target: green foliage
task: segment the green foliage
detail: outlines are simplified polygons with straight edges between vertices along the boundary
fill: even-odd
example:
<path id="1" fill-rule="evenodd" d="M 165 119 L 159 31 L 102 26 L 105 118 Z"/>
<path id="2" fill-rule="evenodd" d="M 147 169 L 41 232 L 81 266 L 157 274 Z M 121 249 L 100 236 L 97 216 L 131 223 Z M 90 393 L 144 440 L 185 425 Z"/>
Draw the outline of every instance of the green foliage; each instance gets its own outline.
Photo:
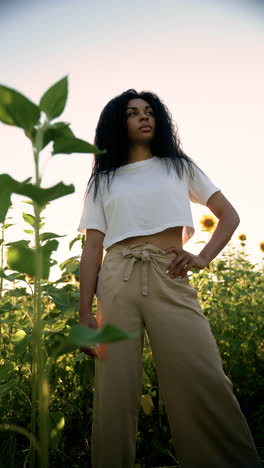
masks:
<path id="1" fill-rule="evenodd" d="M 9 418 L 12 411 L 7 413 L 7 421 L 0 426 L 2 431 L 15 431 L 21 435 L 28 438 L 30 442 L 30 468 L 36 467 L 36 448 L 38 451 L 40 468 L 47 468 L 49 464 L 49 449 L 55 450 L 60 442 L 64 425 L 64 415 L 60 410 L 50 411 L 49 376 L 52 382 L 52 370 L 54 363 L 54 359 L 60 355 L 71 352 L 82 345 L 89 346 L 89 339 L 96 343 L 118 341 L 131 337 L 115 327 L 91 332 L 75 323 L 73 316 L 77 309 L 80 294 L 69 284 L 60 289 L 55 287 L 59 282 L 66 282 L 67 270 L 62 274 L 63 278 L 53 284 L 48 281 L 50 269 L 55 262 L 50 256 L 57 248 L 60 235 L 53 233 L 39 233 L 44 224 L 40 215 L 50 201 L 74 192 L 74 185 L 67 186 L 61 182 L 49 188 L 42 188 L 39 170 L 39 156 L 41 151 L 49 142 L 53 142 L 53 155 L 61 153 L 68 154 L 77 152 L 86 153 L 105 153 L 93 145 L 75 137 L 68 124 L 64 122 L 57 122 L 50 124 L 52 120 L 61 115 L 65 107 L 68 94 L 68 78 L 64 77 L 48 89 L 41 97 L 39 107 L 17 91 L 0 85 L 0 122 L 24 129 L 25 134 L 31 141 L 35 167 L 35 183 L 31 183 L 31 176 L 20 183 L 7 174 L 0 174 L 0 221 L 2 225 L 2 236 L 0 244 L 0 297 L 0 344 L 3 348 L 1 357 L 3 365 L 0 384 L 0 393 L 5 397 L 11 393 L 22 392 L 30 406 L 30 412 L 17 420 L 17 413 Z M 5 222 L 8 209 L 11 207 L 11 197 L 14 193 L 30 198 L 25 201 L 33 206 L 34 214 L 23 213 L 23 220 L 34 229 L 25 229 L 26 234 L 34 235 L 33 246 L 25 239 L 7 244 L 7 264 L 4 268 L 5 231 L 11 224 Z M 14 286 L 17 280 L 26 282 L 30 293 L 24 288 Z M 6 280 L 13 283 L 13 290 L 4 291 L 4 284 Z M 71 265 L 71 276 L 77 266 L 73 261 Z M 64 317 L 57 319 L 58 306 Z M 12 274 L 5 274 L 8 269 L 14 270 Z M 55 308 L 50 309 L 53 300 Z M 10 401 L 16 401 L 12 394 Z M 14 366 L 20 366 L 19 372 Z M 28 427 L 22 427 L 23 421 Z M 30 413 L 30 424 L 27 422 Z M 20 322 L 20 328 L 15 327 Z M 70 268 L 69 263 L 65 268 Z"/>
<path id="2" fill-rule="evenodd" d="M 198 297 L 203 306 L 204 313 L 208 318 L 220 351 L 224 366 L 234 382 L 234 387 L 239 397 L 250 397 L 254 395 L 260 398 L 264 382 L 264 309 L 263 301 L 264 293 L 264 284 L 263 271 L 254 269 L 254 267 L 247 258 L 244 247 L 241 242 L 242 251 L 236 251 L 229 246 L 227 250 L 222 253 L 222 257 L 210 263 L 210 268 L 201 271 L 193 276 L 192 283 L 198 293 Z"/>
<path id="3" fill-rule="evenodd" d="M 40 110 L 38 106 L 37 106 L 22 94 L 13 89 L 0 85 L 0 121 L 6 124 L 16 126 L 24 129 L 25 130 L 29 131 L 38 123 L 40 116 Z"/>
<path id="4" fill-rule="evenodd" d="M 41 149 L 42 149 L 47 146 L 47 144 L 51 141 L 55 141 L 56 138 L 67 137 L 74 137 L 73 131 L 69 128 L 69 124 L 65 122 L 57 122 L 57 123 L 50 125 L 52 124 L 49 125 L 43 137 L 43 141 Z M 33 132 L 32 137 L 36 136 Z"/>
<path id="5" fill-rule="evenodd" d="M 107 152 L 102 150 L 100 151 L 94 146 L 90 144 L 83 140 L 70 136 L 62 136 L 60 137 L 56 137 L 54 142 L 52 155 L 53 154 L 54 155 L 64 153 L 62 154 L 83 153 L 94 153 L 101 154 Z"/>
<path id="6" fill-rule="evenodd" d="M 30 242 L 22 240 L 15 242 L 9 244 L 7 259 L 7 263 L 10 268 L 19 272 L 25 273 L 30 276 L 34 277 L 36 274 L 36 267 L 35 260 L 36 250 L 29 247 L 26 245 Z M 46 279 L 49 277 L 50 267 L 50 257 L 52 252 L 57 249 L 58 245 L 58 241 L 54 240 L 48 240 L 46 244 L 39 248 L 40 253 L 41 255 L 40 276 L 42 279 Z"/>
<path id="7" fill-rule="evenodd" d="M 49 188 L 41 188 L 28 182 L 28 180 L 25 182 L 19 182 L 17 181 L 7 174 L 0 174 L 0 222 L 4 222 L 5 218 L 11 199 L 12 193 L 16 193 L 22 195 L 28 196 L 32 200 L 41 206 L 45 205 L 49 202 L 74 192 L 74 186 L 70 185 L 68 186 L 61 182 Z"/>
<path id="8" fill-rule="evenodd" d="M 49 188 L 42 188 L 39 170 L 39 152 L 53 141 L 52 155 L 78 152 L 101 154 L 106 152 L 74 136 L 67 122 L 50 122 L 61 114 L 65 108 L 68 92 L 68 80 L 65 76 L 44 93 L 38 106 L 16 91 L 0 85 L 0 122 L 22 128 L 31 141 L 35 165 L 36 180 L 31 184 L 31 177 L 22 182 L 17 181 L 7 174 L 0 174 L 0 221 L 2 225 L 0 244 L 0 410 L 1 429 L 0 466 L 25 466 L 30 456 L 30 467 L 66 466 L 89 466 L 94 375 L 95 362 L 79 351 L 79 347 L 97 343 L 115 342 L 138 335 L 139 331 L 130 335 L 110 324 L 99 330 L 89 329 L 78 324 L 79 294 L 79 271 L 80 255 L 75 255 L 60 263 L 61 275 L 55 282 L 48 281 L 50 270 L 55 263 L 51 254 L 57 249 L 59 234 L 48 232 L 40 232 L 45 223 L 40 215 L 50 202 L 73 192 L 75 187 L 61 183 Z M 225 372 L 231 379 L 242 409 L 248 421 L 260 453 L 264 458 L 264 406 L 263 402 L 264 370 L 264 324 L 263 295 L 264 291 L 263 266 L 258 270 L 248 261 L 243 241 L 240 251 L 224 250 L 222 257 L 210 263 L 209 267 L 197 273 L 191 272 L 191 282 L 198 292 L 200 302 L 209 321 L 220 351 Z M 137 461 L 142 466 L 178 466 L 174 451 L 165 409 L 148 339 L 146 335 L 143 357 L 143 385 L 137 441 Z M 13 193 L 29 197 L 25 202 L 33 206 L 34 214 L 23 213 L 23 220 L 33 228 L 24 230 L 33 239 L 6 243 L 5 232 L 13 224 L 8 222 L 7 211 L 12 208 L 11 197 Z M 85 237 L 79 234 L 69 242 L 69 251 L 76 244 L 82 249 Z M 4 249 L 7 250 L 7 265 L 4 260 Z M 35 449 L 40 458 L 36 462 Z M 96 313 L 95 302 L 92 313 Z M 40 120 L 44 113 L 45 121 Z"/>
<path id="9" fill-rule="evenodd" d="M 60 81 L 56 83 L 47 90 L 41 98 L 39 106 L 41 110 L 45 112 L 49 120 L 52 120 L 60 115 L 63 111 L 65 107 L 67 99 L 68 91 L 68 82 L 67 77 L 63 77 Z"/>
<path id="10" fill-rule="evenodd" d="M 233 382 L 234 391 L 249 424 L 259 451 L 263 457 L 264 409 L 263 400 L 264 370 L 263 294 L 264 290 L 263 269 L 256 270 L 248 260 L 244 248 L 238 251 L 231 249 L 230 244 L 220 258 L 211 262 L 208 268 L 192 274 L 190 281 L 197 290 L 204 313 L 208 318 L 219 348 L 225 372 Z M 79 282 L 76 275 L 67 272 L 66 267 L 74 262 L 78 263 L 81 257 L 76 255 L 62 262 L 62 276 L 57 280 L 61 282 L 60 288 L 56 283 L 42 282 L 43 303 L 42 318 L 44 326 L 45 358 L 49 369 L 50 399 L 49 433 L 51 457 L 49 466 L 89 466 L 91 433 L 94 372 L 94 361 L 78 351 L 78 345 L 74 344 L 75 332 L 78 340 L 79 332 L 78 318 Z M 6 289 L 0 308 L 3 369 L 0 379 L 1 404 L 0 417 L 5 424 L 23 424 L 25 428 L 29 428 L 30 416 L 30 394 L 32 351 L 32 327 L 28 317 L 33 311 L 32 297 L 24 288 L 18 287 L 22 280 L 14 279 L 17 285 L 14 290 Z M 143 355 L 143 376 L 142 395 L 137 438 L 137 462 L 144 466 L 179 466 L 175 455 L 164 403 L 160 390 L 157 373 L 147 335 L 145 335 L 145 343 Z M 26 447 L 24 437 L 16 434 L 15 438 L 17 445 L 16 460 L 23 460 L 21 453 L 22 447 Z M 85 344 L 87 338 L 87 333 L 95 336 L 88 338 L 90 342 L 97 343 L 96 330 L 89 330 L 81 327 Z M 9 439 L 10 435 L 3 433 L 2 452 Z M 76 242 L 81 250 L 81 235 Z M 96 313 L 95 301 L 92 312 Z"/>

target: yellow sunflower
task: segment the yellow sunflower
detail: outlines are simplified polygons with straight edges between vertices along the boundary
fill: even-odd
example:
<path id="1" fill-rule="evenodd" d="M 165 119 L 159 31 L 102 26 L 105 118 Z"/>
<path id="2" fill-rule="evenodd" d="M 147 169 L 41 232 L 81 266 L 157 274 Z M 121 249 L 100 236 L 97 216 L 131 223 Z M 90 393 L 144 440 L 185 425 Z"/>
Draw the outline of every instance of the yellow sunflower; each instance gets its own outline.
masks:
<path id="1" fill-rule="evenodd" d="M 34 281 L 34 277 L 27 274 L 25 275 L 26 277 L 26 279 L 28 283 L 33 283 Z"/>
<path id="2" fill-rule="evenodd" d="M 200 223 L 203 231 L 211 232 L 212 233 L 216 227 L 217 221 L 213 216 L 206 214 L 200 219 Z"/>
<path id="3" fill-rule="evenodd" d="M 260 249 L 263 253 L 264 251 L 264 242 L 261 242 L 260 245 Z"/>
<path id="4" fill-rule="evenodd" d="M 239 240 L 244 241 L 246 240 L 246 235 L 244 234 L 240 234 L 238 237 Z"/>

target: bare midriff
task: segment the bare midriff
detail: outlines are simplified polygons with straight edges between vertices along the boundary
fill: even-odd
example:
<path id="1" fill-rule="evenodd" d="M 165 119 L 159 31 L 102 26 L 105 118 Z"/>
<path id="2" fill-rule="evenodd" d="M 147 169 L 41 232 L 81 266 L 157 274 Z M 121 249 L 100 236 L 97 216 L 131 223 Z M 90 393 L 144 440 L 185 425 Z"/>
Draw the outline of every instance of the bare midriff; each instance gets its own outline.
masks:
<path id="1" fill-rule="evenodd" d="M 170 247 L 175 247 L 182 248 L 182 232 L 183 226 L 176 226 L 178 227 L 173 227 L 151 235 L 138 236 L 127 238 L 119 242 L 115 243 L 115 244 L 126 246 L 130 246 L 139 243 L 143 242 L 145 243 L 149 243 L 163 250 Z"/>

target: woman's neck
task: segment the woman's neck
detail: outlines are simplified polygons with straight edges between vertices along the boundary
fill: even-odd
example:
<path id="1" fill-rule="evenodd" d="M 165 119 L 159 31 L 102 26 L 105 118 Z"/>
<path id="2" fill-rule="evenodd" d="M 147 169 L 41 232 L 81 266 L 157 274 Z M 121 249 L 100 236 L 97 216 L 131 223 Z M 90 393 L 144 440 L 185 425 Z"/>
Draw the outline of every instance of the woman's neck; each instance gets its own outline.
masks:
<path id="1" fill-rule="evenodd" d="M 131 163 L 140 161 L 152 158 L 153 155 L 149 146 L 142 145 L 138 145 L 136 146 L 130 146 L 128 150 L 128 162 L 126 163 Z"/>

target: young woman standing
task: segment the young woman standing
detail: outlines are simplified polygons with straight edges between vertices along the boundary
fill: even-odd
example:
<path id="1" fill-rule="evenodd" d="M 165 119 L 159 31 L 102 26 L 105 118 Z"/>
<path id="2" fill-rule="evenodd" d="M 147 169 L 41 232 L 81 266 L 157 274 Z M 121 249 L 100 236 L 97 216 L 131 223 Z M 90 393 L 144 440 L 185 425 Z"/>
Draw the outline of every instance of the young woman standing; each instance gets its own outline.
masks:
<path id="1" fill-rule="evenodd" d="M 180 142 L 169 111 L 156 94 L 149 92 L 138 93 L 131 89 L 110 100 L 102 111 L 96 130 L 95 143 L 98 148 L 108 150 L 105 154 L 95 155 L 93 171 L 89 181 L 79 228 L 86 236 L 80 267 L 80 323 L 93 329 L 110 323 L 130 333 L 141 330 L 141 335 L 123 342 L 100 345 L 96 352 L 89 346 L 84 352 L 96 359 L 92 435 L 92 468 L 135 468 L 136 442 L 142 385 L 142 357 L 145 329 L 149 339 L 167 414 L 176 454 L 182 468 L 256 468 L 261 466 L 253 439 L 244 416 L 234 395 L 232 383 L 224 372 L 220 355 L 208 321 L 199 304 L 196 290 L 190 285 L 187 273 L 191 268 L 204 269 L 226 245 L 239 223 L 239 216 L 228 200 L 201 169 L 180 149 Z M 217 227 L 210 240 L 197 256 L 182 248 L 194 232 L 190 200 L 208 207 L 219 220 Z M 97 318 L 91 313 L 94 293 L 97 298 Z M 103 262 L 103 247 L 107 251 Z"/>

